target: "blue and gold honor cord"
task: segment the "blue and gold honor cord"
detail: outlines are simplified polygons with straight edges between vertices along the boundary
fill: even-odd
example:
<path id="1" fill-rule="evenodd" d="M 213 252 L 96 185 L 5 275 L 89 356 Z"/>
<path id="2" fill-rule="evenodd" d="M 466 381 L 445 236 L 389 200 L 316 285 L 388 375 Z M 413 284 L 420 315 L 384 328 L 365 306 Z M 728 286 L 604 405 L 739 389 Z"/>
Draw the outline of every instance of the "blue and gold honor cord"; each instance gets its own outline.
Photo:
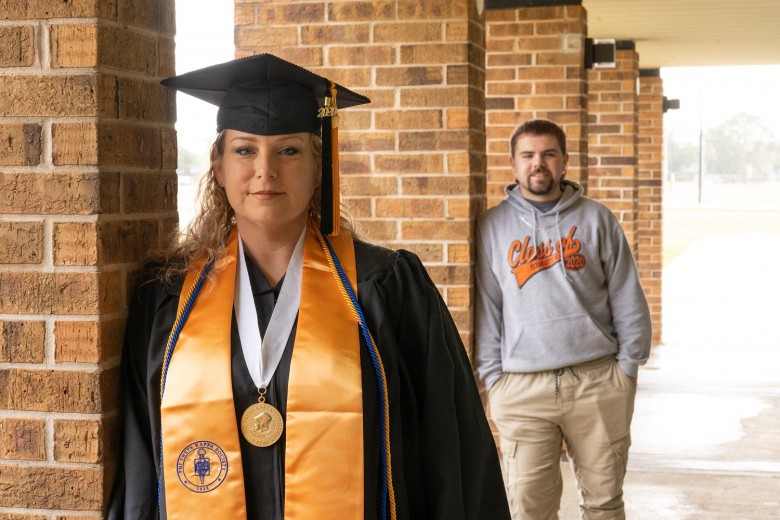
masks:
<path id="1" fill-rule="evenodd" d="M 382 471 L 380 477 L 380 519 L 387 520 L 388 501 L 390 512 L 390 520 L 396 520 L 396 507 L 392 476 L 390 441 L 389 405 L 387 382 L 384 368 L 379 351 L 370 333 L 361 307 L 348 279 L 341 266 L 336 254 L 328 240 L 322 235 L 317 226 L 313 225 L 318 240 L 325 254 L 332 273 L 337 279 L 340 291 L 347 301 L 353 314 L 357 318 L 370 355 L 377 379 L 380 410 L 380 462 Z"/>
<path id="2" fill-rule="evenodd" d="M 214 263 L 213 259 L 203 265 L 195 283 L 190 288 L 184 303 L 178 311 L 176 318 L 168 339 L 163 360 L 160 390 L 160 394 L 161 402 L 163 396 L 167 377 L 167 373 L 171 358 L 180 333 L 186 321 L 203 284 Z"/>
<path id="3" fill-rule="evenodd" d="M 168 370 L 173 352 L 181 331 L 183 327 L 206 278 L 214 263 L 213 259 L 203 265 L 197 277 L 195 282 L 189 289 L 184 304 L 179 308 L 166 345 L 161 373 L 160 392 L 160 400 L 161 406 L 164 393 Z M 158 465 L 159 470 L 158 477 L 157 497 L 159 510 L 161 511 L 161 492 L 163 469 L 162 465 L 163 441 L 161 427 L 159 448 L 160 458 Z"/>

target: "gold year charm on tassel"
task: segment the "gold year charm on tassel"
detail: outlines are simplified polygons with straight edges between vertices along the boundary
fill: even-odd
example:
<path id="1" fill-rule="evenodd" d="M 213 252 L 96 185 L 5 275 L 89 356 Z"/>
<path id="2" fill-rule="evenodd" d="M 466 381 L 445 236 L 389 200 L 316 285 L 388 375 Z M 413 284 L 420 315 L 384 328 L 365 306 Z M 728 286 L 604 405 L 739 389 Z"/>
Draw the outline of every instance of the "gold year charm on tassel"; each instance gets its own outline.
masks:
<path id="1" fill-rule="evenodd" d="M 242 432 L 247 441 L 258 447 L 267 447 L 273 445 L 281 436 L 284 425 L 283 419 L 279 411 L 271 405 L 265 402 L 265 389 L 259 389 L 259 394 L 258 403 L 252 405 L 246 409 L 242 416 L 241 425 Z"/>

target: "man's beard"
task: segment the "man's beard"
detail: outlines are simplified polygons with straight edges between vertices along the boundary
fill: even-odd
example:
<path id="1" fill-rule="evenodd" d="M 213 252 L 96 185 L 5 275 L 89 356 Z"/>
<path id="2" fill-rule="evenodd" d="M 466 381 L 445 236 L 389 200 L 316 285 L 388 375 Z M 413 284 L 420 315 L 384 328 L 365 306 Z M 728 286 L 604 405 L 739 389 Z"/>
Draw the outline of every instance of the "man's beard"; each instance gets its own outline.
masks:
<path id="1" fill-rule="evenodd" d="M 527 190 L 532 194 L 541 196 L 550 194 L 558 186 L 554 178 L 549 170 L 543 169 L 536 169 L 527 181 Z M 539 173 L 544 173 L 545 177 L 541 179 L 534 179 L 531 177 Z"/>

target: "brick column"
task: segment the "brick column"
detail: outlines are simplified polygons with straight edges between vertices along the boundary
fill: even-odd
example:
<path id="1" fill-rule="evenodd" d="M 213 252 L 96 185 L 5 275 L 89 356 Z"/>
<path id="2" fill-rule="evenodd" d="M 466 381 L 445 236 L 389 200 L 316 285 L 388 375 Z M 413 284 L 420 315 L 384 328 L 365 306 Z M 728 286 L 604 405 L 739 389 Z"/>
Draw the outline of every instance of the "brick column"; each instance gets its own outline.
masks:
<path id="1" fill-rule="evenodd" d="M 588 144 L 589 160 L 588 175 L 589 187 L 588 194 L 606 205 L 619 219 L 632 250 L 636 256 L 637 240 L 638 185 L 637 169 L 638 95 L 637 91 L 639 71 L 637 53 L 632 42 L 617 42 L 615 68 L 596 68 L 588 71 Z"/>
<path id="2" fill-rule="evenodd" d="M 173 0 L 94 1 L 0 0 L 4 25 L 0 27 L 0 99 L 4 100 L 0 121 L 0 270 L 0 518 L 96 518 L 107 496 L 116 444 L 117 371 L 131 270 L 136 270 L 140 256 L 176 223 L 176 150 L 169 96 L 157 82 L 173 71 Z"/>
<path id="3" fill-rule="evenodd" d="M 586 12 L 581 5 L 553 7 L 522 7 L 507 9 L 487 9 L 486 14 L 487 39 L 486 72 L 486 93 L 488 173 L 487 193 L 489 207 L 503 199 L 503 187 L 513 181 L 509 160 L 508 138 L 516 125 L 530 118 L 548 118 L 561 125 L 567 133 L 567 150 L 570 156 L 568 177 L 587 185 L 587 79 L 584 67 L 584 41 L 587 33 Z M 513 3 L 520 5 L 530 3 L 519 0 Z"/>
<path id="4" fill-rule="evenodd" d="M 639 84 L 638 171 L 639 182 L 638 243 L 637 257 L 640 276 L 650 306 L 653 328 L 653 344 L 661 343 L 662 333 L 663 214 L 663 82 L 658 69 L 640 71 Z"/>
<path id="5" fill-rule="evenodd" d="M 343 198 L 358 223 L 358 231 L 366 238 L 395 248 L 403 247 L 419 254 L 450 307 L 466 343 L 470 345 L 472 296 L 471 291 L 472 235 L 475 216 L 484 206 L 484 173 L 485 167 L 483 86 L 484 26 L 472 0 L 415 0 L 319 2 L 236 1 L 237 38 L 236 45 L 238 55 L 269 52 L 303 65 L 370 97 L 372 104 L 343 111 L 340 135 Z"/>

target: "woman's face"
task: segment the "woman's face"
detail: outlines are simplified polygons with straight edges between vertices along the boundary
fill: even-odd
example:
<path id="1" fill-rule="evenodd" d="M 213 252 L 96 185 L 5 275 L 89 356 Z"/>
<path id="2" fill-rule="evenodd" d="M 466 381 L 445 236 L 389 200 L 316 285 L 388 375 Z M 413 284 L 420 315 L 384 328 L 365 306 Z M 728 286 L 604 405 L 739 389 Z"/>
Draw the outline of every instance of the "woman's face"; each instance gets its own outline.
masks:
<path id="1" fill-rule="evenodd" d="M 235 212 L 238 228 L 245 232 L 253 228 L 268 232 L 290 229 L 298 233 L 307 218 L 309 204 L 314 190 L 321 182 L 321 166 L 314 156 L 310 133 L 300 133 L 269 136 L 263 136 L 232 130 L 226 130 L 224 148 L 224 153 L 213 158 L 213 167 L 217 181 L 224 187 L 229 203 Z"/>

